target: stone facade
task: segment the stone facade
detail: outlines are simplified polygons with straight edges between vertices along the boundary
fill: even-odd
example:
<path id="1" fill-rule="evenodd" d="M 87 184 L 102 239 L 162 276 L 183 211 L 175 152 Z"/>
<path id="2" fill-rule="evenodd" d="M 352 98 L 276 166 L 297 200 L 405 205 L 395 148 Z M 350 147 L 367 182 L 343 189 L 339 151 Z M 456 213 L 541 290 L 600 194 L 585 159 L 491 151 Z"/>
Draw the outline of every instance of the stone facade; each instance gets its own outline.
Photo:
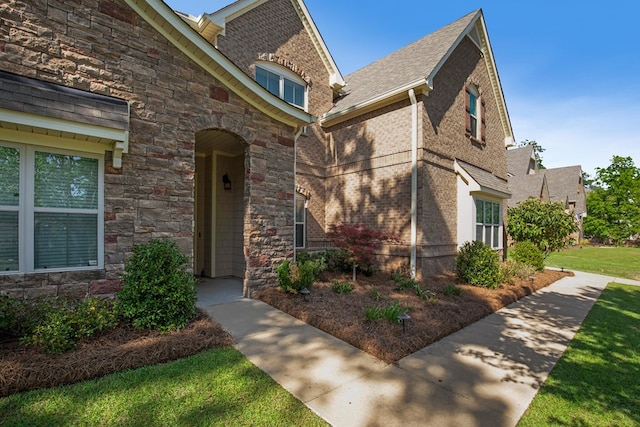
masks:
<path id="1" fill-rule="evenodd" d="M 293 226 L 291 217 L 295 190 L 293 165 L 294 159 L 294 129 L 267 116 L 245 102 L 188 58 L 149 25 L 124 2 L 117 0 L 96 0 L 68 1 L 45 0 L 37 2 L 16 1 L 0 5 L 0 69 L 10 73 L 127 101 L 130 106 L 129 151 L 123 156 L 121 169 L 113 167 L 111 152 L 105 152 L 104 205 L 104 268 L 61 273 L 39 273 L 0 275 L 0 290 L 15 296 L 33 296 L 114 291 L 133 245 L 154 238 L 169 238 L 176 241 L 184 253 L 193 256 L 194 222 L 194 184 L 196 133 L 203 130 L 216 129 L 235 135 L 245 145 L 244 216 L 243 250 L 246 260 L 245 289 L 263 286 L 275 277 L 274 266 L 293 253 Z M 7 139 L 1 128 L 0 140 Z"/>

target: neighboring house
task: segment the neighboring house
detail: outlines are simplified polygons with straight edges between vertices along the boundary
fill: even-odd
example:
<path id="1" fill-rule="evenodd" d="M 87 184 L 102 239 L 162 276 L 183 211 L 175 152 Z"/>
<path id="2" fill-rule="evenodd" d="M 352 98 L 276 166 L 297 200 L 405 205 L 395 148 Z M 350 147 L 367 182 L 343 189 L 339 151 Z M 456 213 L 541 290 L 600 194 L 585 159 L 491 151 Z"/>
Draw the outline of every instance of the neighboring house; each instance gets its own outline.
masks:
<path id="1" fill-rule="evenodd" d="M 532 197 L 545 201 L 553 201 L 561 203 L 566 210 L 574 213 L 579 231 L 570 237 L 577 243 L 582 239 L 583 219 L 587 215 L 586 198 L 581 167 L 580 165 L 548 169 L 538 169 L 533 146 L 528 145 L 523 147 L 508 149 L 507 154 L 509 173 L 509 189 L 513 195 L 508 204 L 515 206 L 520 202 Z"/>
<path id="2" fill-rule="evenodd" d="M 409 266 L 418 277 L 452 269 L 458 247 L 468 240 L 481 239 L 497 249 L 503 248 L 503 223 L 508 196 L 506 146 L 513 144 L 513 134 L 481 10 L 477 11 L 356 72 L 343 78 L 302 0 L 240 0 L 216 12 L 195 17 L 174 12 L 160 0 L 100 0 L 27 2 L 19 0 L 2 6 L 4 28 L 0 42 L 0 200 L 0 291 L 17 296 L 108 293 L 118 289 L 120 275 L 133 245 L 154 238 L 171 238 L 193 259 L 193 272 L 213 277 L 232 276 L 244 278 L 244 295 L 275 281 L 275 267 L 298 251 L 330 246 L 325 233 L 331 223 L 359 222 L 399 234 L 404 244 L 384 246 L 380 259 L 385 267 Z"/>

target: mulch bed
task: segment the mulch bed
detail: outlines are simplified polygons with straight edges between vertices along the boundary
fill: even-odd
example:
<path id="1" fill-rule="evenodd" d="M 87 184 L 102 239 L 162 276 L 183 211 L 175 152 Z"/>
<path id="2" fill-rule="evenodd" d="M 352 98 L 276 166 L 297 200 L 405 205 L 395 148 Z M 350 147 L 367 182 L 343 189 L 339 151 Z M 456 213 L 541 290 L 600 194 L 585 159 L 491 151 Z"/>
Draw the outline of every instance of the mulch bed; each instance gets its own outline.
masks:
<path id="1" fill-rule="evenodd" d="M 472 323 L 529 294 L 573 273 L 550 270 L 537 273 L 533 279 L 520 280 L 493 290 L 469 285 L 457 284 L 463 290 L 460 296 L 445 296 L 444 287 L 457 283 L 454 275 L 433 276 L 419 285 L 436 294 L 430 302 L 420 298 L 410 289 L 398 290 L 395 283 L 386 275 L 381 274 L 371 277 L 359 276 L 351 294 L 336 294 L 331 288 L 333 280 L 350 281 L 350 275 L 326 274 L 322 281 L 315 284 L 306 303 L 301 296 L 283 292 L 278 288 L 268 288 L 258 294 L 258 298 L 274 307 L 347 342 L 384 361 L 392 363 Z M 364 307 L 392 305 L 395 301 L 409 310 L 410 319 L 405 322 L 405 333 L 401 324 L 395 324 L 383 319 L 367 321 L 364 315 Z M 374 290 L 383 298 L 374 299 Z"/>
<path id="2" fill-rule="evenodd" d="M 74 383 L 103 376 L 110 373 L 166 362 L 189 356 L 209 348 L 231 345 L 233 338 L 205 313 L 200 311 L 197 318 L 180 331 L 162 334 L 156 331 L 143 330 L 123 325 L 98 336 L 80 341 L 76 349 L 54 356 L 41 353 L 32 348 L 19 345 L 17 340 L 0 342 L 0 397 L 23 391 Z"/>

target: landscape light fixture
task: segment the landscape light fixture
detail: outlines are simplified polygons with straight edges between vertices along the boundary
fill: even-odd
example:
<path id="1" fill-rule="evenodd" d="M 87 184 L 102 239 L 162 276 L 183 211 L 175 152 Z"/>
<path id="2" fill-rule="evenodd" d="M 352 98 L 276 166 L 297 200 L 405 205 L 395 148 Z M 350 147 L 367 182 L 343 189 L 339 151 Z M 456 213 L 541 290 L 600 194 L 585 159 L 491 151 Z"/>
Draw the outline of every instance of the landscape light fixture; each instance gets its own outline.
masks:
<path id="1" fill-rule="evenodd" d="M 403 328 L 403 333 L 407 332 L 406 331 L 405 326 L 405 320 L 411 319 L 410 318 L 410 317 L 407 313 L 403 313 L 398 315 L 398 319 L 401 320 Z"/>
<path id="2" fill-rule="evenodd" d="M 225 173 L 222 177 L 222 179 L 224 190 L 230 190 L 232 189 L 231 185 L 231 181 L 228 175 L 228 174 Z"/>
<path id="3" fill-rule="evenodd" d="M 304 301 L 308 301 L 308 298 L 311 292 L 306 288 L 302 288 L 304 289 L 300 290 L 300 293 L 303 297 Z"/>

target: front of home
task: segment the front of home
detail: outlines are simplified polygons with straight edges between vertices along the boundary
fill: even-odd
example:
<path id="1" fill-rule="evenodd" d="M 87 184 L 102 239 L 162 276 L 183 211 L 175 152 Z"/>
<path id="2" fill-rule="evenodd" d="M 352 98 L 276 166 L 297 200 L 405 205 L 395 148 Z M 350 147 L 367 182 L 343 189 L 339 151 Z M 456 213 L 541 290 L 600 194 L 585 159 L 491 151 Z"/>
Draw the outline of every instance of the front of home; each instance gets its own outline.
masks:
<path id="1" fill-rule="evenodd" d="M 0 6 L 3 30 L 0 42 L 0 249 L 0 291 L 19 297 L 68 294 L 111 293 L 120 286 L 120 276 L 133 245 L 155 238 L 172 238 L 191 259 L 194 273 L 210 277 L 233 276 L 243 278 L 245 295 L 274 282 L 275 266 L 298 251 L 331 247 L 326 235 L 329 225 L 341 222 L 361 223 L 401 235 L 402 243 L 383 247 L 379 257 L 384 268 L 408 267 L 418 277 L 451 269 L 457 248 L 467 240 L 482 239 L 497 249 L 502 249 L 507 177 L 505 146 L 514 140 L 481 10 L 475 12 L 349 76 L 342 76 L 302 0 L 240 0 L 216 12 L 195 17 L 174 12 L 161 0 L 49 0 L 40 2 L 17 1 Z"/>

